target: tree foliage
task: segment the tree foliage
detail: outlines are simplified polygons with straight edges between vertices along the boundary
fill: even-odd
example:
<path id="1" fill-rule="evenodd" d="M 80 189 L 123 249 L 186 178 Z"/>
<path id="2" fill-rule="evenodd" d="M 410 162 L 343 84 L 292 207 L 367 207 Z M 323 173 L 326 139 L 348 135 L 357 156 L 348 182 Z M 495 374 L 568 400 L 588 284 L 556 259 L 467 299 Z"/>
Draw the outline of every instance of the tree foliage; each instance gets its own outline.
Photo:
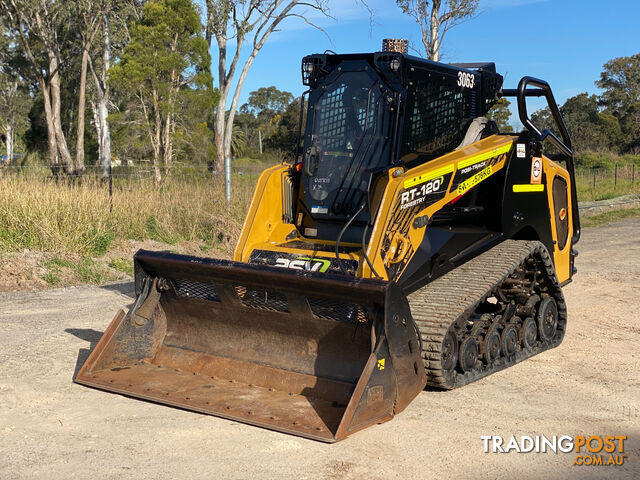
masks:
<path id="1" fill-rule="evenodd" d="M 23 135 L 29 126 L 29 119 L 28 115 L 33 102 L 29 92 L 29 84 L 20 76 L 15 62 L 19 55 L 16 50 L 18 47 L 16 43 L 12 42 L 8 30 L 0 22 L 0 133 L 4 141 L 7 162 L 12 162 L 17 140 L 21 139 Z"/>
<path id="2" fill-rule="evenodd" d="M 601 105 L 612 114 L 621 119 L 629 109 L 640 101 L 640 53 L 637 54 L 629 57 L 621 57 L 613 59 L 604 64 L 603 70 L 600 75 L 600 79 L 595 82 L 598 87 L 604 90 L 599 100 Z"/>
<path id="3" fill-rule="evenodd" d="M 500 132 L 506 133 L 513 132 L 513 127 L 510 125 L 509 121 L 511 114 L 509 107 L 511 103 L 507 99 L 503 97 L 498 100 L 491 109 L 487 112 L 486 117 L 494 121 L 497 125 Z"/>
<path id="4" fill-rule="evenodd" d="M 296 147 L 301 99 L 274 86 L 265 86 L 250 93 L 246 104 L 240 106 L 242 87 L 255 57 L 273 32 L 288 25 L 287 19 L 310 22 L 315 16 L 328 14 L 328 0 L 0 0 L 0 135 L 6 140 L 10 131 L 19 147 L 46 153 L 56 173 L 81 174 L 85 166 L 100 163 L 105 175 L 112 156 L 124 163 L 155 162 L 157 178 L 168 171 L 174 160 L 204 163 L 230 155 L 257 155 L 259 137 L 267 156 L 290 159 Z M 603 90 L 601 95 L 578 94 L 560 106 L 577 152 L 640 153 L 640 54 L 608 60 L 596 84 Z M 479 0 L 396 0 L 396 4 L 421 26 L 424 51 L 430 59 L 439 60 L 445 33 L 457 24 L 475 16 Z M 488 114 L 504 133 L 509 131 L 509 101 L 501 99 Z M 533 113 L 534 122 L 557 133 L 548 109 Z M 213 69 L 221 92 L 214 89 L 209 54 L 211 47 L 217 48 L 219 60 Z M 108 129 L 112 128 L 113 146 L 111 150 Z M 206 11 L 197 10 L 200 3 Z"/>
<path id="5" fill-rule="evenodd" d="M 284 111 L 293 99 L 293 95 L 289 92 L 281 91 L 274 86 L 262 87 L 255 91 L 250 92 L 247 104 L 241 106 L 241 111 L 251 113 L 258 118 L 272 118 L 276 115 Z"/>
<path id="6" fill-rule="evenodd" d="M 124 101 L 123 108 L 129 113 L 123 119 L 142 125 L 152 149 L 155 175 L 158 182 L 161 178 L 160 164 L 164 166 L 166 172 L 173 161 L 175 140 L 188 136 L 191 130 L 186 113 L 192 113 L 194 108 L 202 113 L 213 108 L 214 95 L 210 70 L 210 58 L 207 44 L 202 34 L 199 14 L 191 0 L 151 0 L 143 6 L 141 19 L 133 23 L 130 28 L 131 40 L 124 50 L 119 61 L 111 70 L 112 84 L 120 91 Z"/>
<path id="7" fill-rule="evenodd" d="M 560 109 L 572 140 L 574 150 L 578 152 L 606 152 L 640 154 L 640 53 L 629 57 L 622 57 L 613 59 L 604 64 L 600 79 L 594 83 L 605 91 L 599 96 L 584 93 L 568 98 Z M 532 116 L 534 123 L 542 128 L 548 128 L 557 135 L 558 132 L 548 107 L 535 112 Z"/>
<path id="8" fill-rule="evenodd" d="M 53 172 L 58 173 L 62 168 L 68 174 L 82 173 L 84 166 L 75 164 L 70 153 L 63 124 L 62 111 L 61 71 L 72 49 L 64 49 L 65 42 L 72 38 L 72 31 L 69 27 L 70 12 L 69 3 L 52 0 L 0 0 L 0 11 L 3 23 L 9 29 L 8 34 L 14 42 L 19 43 L 22 56 L 20 60 L 21 76 L 29 79 L 39 86 L 43 101 L 47 128 L 49 157 Z"/>
<path id="9" fill-rule="evenodd" d="M 620 125 L 616 117 L 601 111 L 598 106 L 598 96 L 582 93 L 567 99 L 563 105 L 559 107 L 571 138 L 573 149 L 578 152 L 619 152 L 624 150 Z M 548 129 L 558 136 L 559 132 L 549 109 L 546 107 L 532 114 L 532 121 L 541 128 Z"/>

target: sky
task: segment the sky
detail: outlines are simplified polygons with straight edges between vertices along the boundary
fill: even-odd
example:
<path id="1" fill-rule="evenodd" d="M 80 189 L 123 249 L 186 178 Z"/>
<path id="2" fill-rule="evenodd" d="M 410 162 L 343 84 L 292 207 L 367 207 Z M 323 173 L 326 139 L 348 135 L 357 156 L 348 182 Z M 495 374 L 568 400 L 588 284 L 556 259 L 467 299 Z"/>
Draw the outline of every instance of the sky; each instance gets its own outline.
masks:
<path id="1" fill-rule="evenodd" d="M 481 0 L 477 16 L 453 28 L 445 36 L 441 50 L 441 62 L 495 62 L 498 73 L 504 75 L 504 88 L 515 88 L 520 78 L 527 75 L 543 79 L 550 83 L 558 104 L 562 105 L 567 98 L 583 92 L 598 94 L 599 90 L 594 83 L 599 77 L 604 63 L 613 58 L 640 53 L 640 0 Z M 331 18 L 322 17 L 310 10 L 312 20 L 324 29 L 324 33 L 297 18 L 286 19 L 281 25 L 280 31 L 274 32 L 256 58 L 245 83 L 241 97 L 241 104 L 246 102 L 250 91 L 272 85 L 299 96 L 305 89 L 301 82 L 300 64 L 303 55 L 321 53 L 328 49 L 340 53 L 348 53 L 380 51 L 383 38 L 407 38 L 415 48 L 421 47 L 420 30 L 416 22 L 399 10 L 394 0 L 367 0 L 373 18 L 359 0 L 329 0 Z M 544 100 L 532 98 L 527 101 L 530 113 L 546 105 Z M 215 47 L 212 51 L 215 78 L 217 74 L 217 57 Z M 510 123 L 519 126 L 515 111 Z"/>

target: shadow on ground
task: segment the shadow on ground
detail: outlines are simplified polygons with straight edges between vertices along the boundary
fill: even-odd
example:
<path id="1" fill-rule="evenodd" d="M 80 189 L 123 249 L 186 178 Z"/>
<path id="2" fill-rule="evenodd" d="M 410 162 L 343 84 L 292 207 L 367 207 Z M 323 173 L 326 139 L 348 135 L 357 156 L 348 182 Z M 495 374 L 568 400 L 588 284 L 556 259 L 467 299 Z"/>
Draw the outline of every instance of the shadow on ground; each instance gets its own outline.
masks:
<path id="1" fill-rule="evenodd" d="M 99 288 L 120 293 L 120 294 L 125 295 L 131 297 L 135 297 L 135 288 L 134 281 L 132 280 L 130 281 L 120 282 L 107 284 L 105 285 L 101 285 Z"/>
<path id="2" fill-rule="evenodd" d="M 86 329 L 68 328 L 64 331 L 90 343 L 89 348 L 82 348 L 79 350 L 74 371 L 73 377 L 74 381 L 80 369 L 87 359 L 90 354 L 96 346 L 102 336 L 103 332 L 92 329 Z"/>

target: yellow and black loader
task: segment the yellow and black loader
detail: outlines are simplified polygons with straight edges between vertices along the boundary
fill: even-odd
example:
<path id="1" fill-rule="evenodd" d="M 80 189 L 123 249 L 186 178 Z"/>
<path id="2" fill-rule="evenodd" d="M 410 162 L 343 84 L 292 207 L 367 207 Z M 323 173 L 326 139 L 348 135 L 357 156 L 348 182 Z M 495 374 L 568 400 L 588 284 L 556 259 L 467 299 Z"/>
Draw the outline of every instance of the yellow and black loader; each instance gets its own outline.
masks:
<path id="1" fill-rule="evenodd" d="M 572 279 L 580 230 L 570 138 L 547 82 L 526 76 L 514 90 L 505 90 L 493 64 L 442 64 L 407 55 L 404 41 L 386 41 L 382 52 L 361 54 L 315 54 L 302 59 L 306 124 L 301 121 L 299 148 L 294 161 L 266 169 L 259 179 L 232 262 L 141 250 L 134 256 L 136 301 L 128 313 L 120 310 L 76 378 L 77 383 L 324 441 L 337 441 L 360 429 L 392 418 L 428 385 L 451 390 L 560 344 L 566 330 L 567 314 L 561 287 Z M 501 96 L 516 96 L 523 132 L 503 134 L 485 115 Z M 545 96 L 560 136 L 537 127 L 527 115 L 527 96 Z"/>

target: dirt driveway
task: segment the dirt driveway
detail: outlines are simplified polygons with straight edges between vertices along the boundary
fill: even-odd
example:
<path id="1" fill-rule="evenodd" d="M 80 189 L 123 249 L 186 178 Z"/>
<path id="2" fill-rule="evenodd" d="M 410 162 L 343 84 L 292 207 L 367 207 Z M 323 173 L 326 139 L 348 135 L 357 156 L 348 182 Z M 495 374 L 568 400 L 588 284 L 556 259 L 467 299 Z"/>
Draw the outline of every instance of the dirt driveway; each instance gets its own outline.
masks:
<path id="1" fill-rule="evenodd" d="M 565 290 L 569 311 L 569 329 L 562 346 L 454 392 L 424 392 L 395 420 L 368 429 L 332 446 L 216 418 L 140 401 L 72 384 L 74 373 L 120 306 L 131 302 L 131 284 L 60 289 L 45 292 L 0 294 L 0 478 L 148 479 L 179 478 L 241 479 L 252 478 L 338 479 L 499 478 L 640 478 L 640 218 L 585 231 L 579 247 L 578 276 Z M 484 453 L 481 435 L 546 435 L 626 435 L 624 466 L 573 466 L 575 454 Z"/>

